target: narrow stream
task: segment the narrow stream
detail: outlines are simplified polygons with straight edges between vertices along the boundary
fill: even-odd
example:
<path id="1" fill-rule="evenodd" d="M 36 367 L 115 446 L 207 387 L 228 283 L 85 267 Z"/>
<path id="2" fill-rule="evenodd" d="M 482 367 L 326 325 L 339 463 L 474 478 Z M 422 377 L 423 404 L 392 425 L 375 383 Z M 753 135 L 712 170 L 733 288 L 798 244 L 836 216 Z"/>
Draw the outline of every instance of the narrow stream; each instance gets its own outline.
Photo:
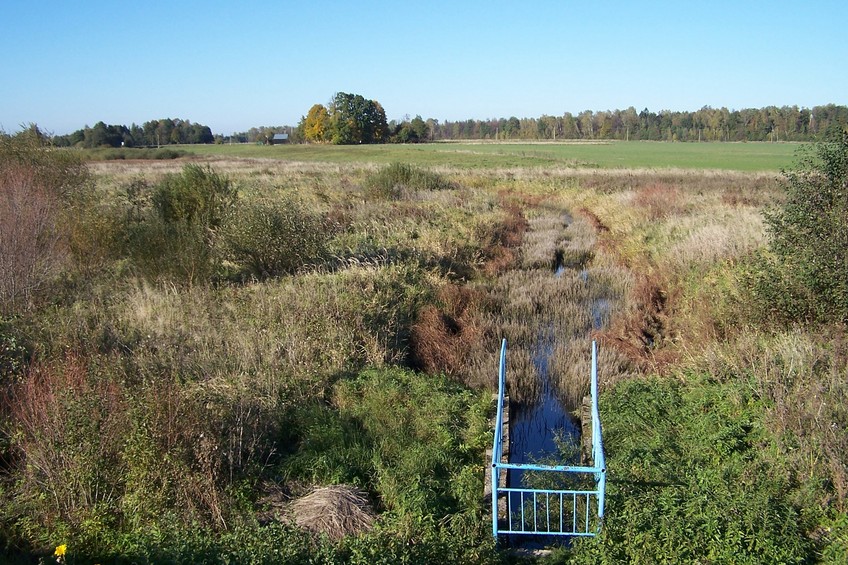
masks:
<path id="1" fill-rule="evenodd" d="M 579 442 L 580 434 L 580 425 L 573 416 L 565 411 L 556 395 L 548 368 L 554 347 L 553 336 L 549 330 L 540 335 L 538 348 L 533 358 L 533 362 L 538 372 L 540 380 L 540 395 L 533 404 L 514 403 L 510 412 L 510 463 L 539 463 L 552 458 L 559 460 L 560 456 L 555 439 L 559 433 L 564 439 Z M 525 471 L 511 470 L 508 476 L 508 487 L 521 487 Z"/>
<path id="2" fill-rule="evenodd" d="M 557 439 L 574 442 L 579 445 L 581 430 L 579 420 L 565 411 L 555 392 L 549 369 L 554 350 L 556 336 L 552 325 L 540 333 L 532 360 L 540 380 L 540 393 L 533 403 L 515 403 L 510 409 L 510 436 L 509 458 L 511 463 L 577 464 L 579 461 L 562 461 L 560 452 L 557 446 Z M 549 536 L 511 536 L 510 545 L 532 549 L 540 549 L 553 544 Z M 524 481 L 525 470 L 510 470 L 507 479 L 507 486 L 513 488 L 525 486 Z M 562 256 L 558 254 L 554 267 L 554 276 L 559 277 L 565 272 L 566 268 L 562 263 Z M 520 499 L 514 495 L 511 503 L 514 508 L 520 505 Z M 558 542 L 565 543 L 565 539 Z"/>
<path id="3" fill-rule="evenodd" d="M 557 439 L 580 446 L 581 432 L 580 421 L 564 409 L 557 395 L 550 370 L 557 337 L 552 323 L 540 332 L 532 361 L 538 375 L 540 392 L 537 398 L 531 403 L 513 402 L 510 414 L 510 438 L 509 457 L 511 463 L 532 463 L 578 465 L 580 460 L 563 460 L 564 455 L 558 450 Z M 592 327 L 596 331 L 607 324 L 612 304 L 609 298 L 597 298 L 589 304 Z M 550 536 L 511 536 L 510 545 L 533 549 L 568 543 L 566 539 L 552 540 Z M 567 271 L 579 269 L 579 278 L 588 285 L 590 274 L 583 264 L 577 265 L 564 264 L 562 252 L 558 252 L 554 260 L 553 273 L 555 277 L 560 277 Z M 511 470 L 508 475 L 507 486 L 514 488 L 524 487 L 525 471 Z M 511 502 L 514 509 L 520 502 L 516 496 Z M 579 449 L 573 453 L 579 458 Z"/>

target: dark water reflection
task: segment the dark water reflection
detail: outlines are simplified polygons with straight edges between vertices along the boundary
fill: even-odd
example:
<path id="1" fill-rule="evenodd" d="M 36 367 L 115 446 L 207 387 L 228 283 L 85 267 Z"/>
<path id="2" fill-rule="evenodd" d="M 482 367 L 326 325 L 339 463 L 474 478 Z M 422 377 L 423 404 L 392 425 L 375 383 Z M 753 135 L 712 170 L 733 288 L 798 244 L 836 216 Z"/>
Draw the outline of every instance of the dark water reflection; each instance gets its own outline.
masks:
<path id="1" fill-rule="evenodd" d="M 533 403 L 514 403 L 510 411 L 510 462 L 520 464 L 556 460 L 558 464 L 562 464 L 555 439 L 559 437 L 566 440 L 579 441 L 580 431 L 579 422 L 570 414 L 564 410 L 557 396 L 549 374 L 549 365 L 554 348 L 553 335 L 543 335 L 533 359 L 540 381 L 539 394 Z M 523 471 L 510 471 L 508 485 L 512 487 L 522 487 Z"/>
<path id="2" fill-rule="evenodd" d="M 554 348 L 553 331 L 548 331 L 540 337 L 538 348 L 532 359 L 540 380 L 540 393 L 533 403 L 514 403 L 510 410 L 510 463 L 576 464 L 576 461 L 563 461 L 557 446 L 556 438 L 579 443 L 580 433 L 579 421 L 564 410 L 556 395 L 554 387 L 551 382 L 549 367 Z M 510 536 L 509 542 L 513 547 L 537 548 L 567 543 L 566 538 L 553 538 L 549 536 Z M 508 474 L 507 485 L 513 488 L 523 487 L 525 471 L 511 469 Z M 512 507 L 517 508 L 520 504 L 518 496 L 513 494 Z"/>

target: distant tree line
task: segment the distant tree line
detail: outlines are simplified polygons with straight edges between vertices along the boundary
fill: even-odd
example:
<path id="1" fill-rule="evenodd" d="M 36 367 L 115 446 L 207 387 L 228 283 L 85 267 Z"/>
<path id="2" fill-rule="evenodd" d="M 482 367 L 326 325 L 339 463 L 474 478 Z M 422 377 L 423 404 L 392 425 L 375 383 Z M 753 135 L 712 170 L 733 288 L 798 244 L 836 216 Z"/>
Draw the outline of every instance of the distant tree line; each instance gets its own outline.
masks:
<path id="1" fill-rule="evenodd" d="M 214 135 L 208 126 L 179 119 L 152 120 L 140 125 L 107 125 L 102 121 L 69 134 L 52 138 L 53 145 L 86 148 L 109 147 L 145 147 L 175 144 L 222 143 L 268 143 L 275 133 L 288 132 L 291 143 L 308 142 L 343 144 L 378 143 L 412 143 L 455 140 L 640 140 L 663 141 L 815 141 L 831 130 L 848 128 L 848 106 L 829 104 L 808 108 L 789 106 L 734 110 L 706 106 L 696 111 L 637 111 L 633 106 L 624 110 L 584 111 L 575 115 L 567 111 L 561 116 L 543 115 L 537 118 L 507 118 L 453 121 L 425 120 L 420 116 L 387 122 L 385 111 L 380 103 L 357 94 L 337 93 L 328 105 L 314 104 L 295 129 L 285 126 L 261 126 L 228 136 Z"/>
<path id="2" fill-rule="evenodd" d="M 237 143 L 255 143 L 266 144 L 270 143 L 274 135 L 278 133 L 290 133 L 290 142 L 297 142 L 301 141 L 296 137 L 296 130 L 294 131 L 288 126 L 261 126 L 257 127 L 251 127 L 248 131 L 234 133 L 228 136 L 217 134 L 215 137 L 215 143 L 226 143 L 230 142 Z"/>
<path id="3" fill-rule="evenodd" d="M 587 110 L 575 115 L 568 112 L 561 116 L 544 115 L 538 118 L 520 118 L 515 117 L 485 120 L 445 121 L 416 119 L 398 125 L 399 131 L 416 129 L 413 125 L 418 121 L 418 129 L 423 124 L 426 128 L 416 141 L 464 140 L 480 139 L 529 140 L 559 140 L 566 139 L 611 140 L 696 141 L 809 141 L 817 138 L 834 127 L 846 127 L 848 123 L 848 107 L 829 104 L 810 109 L 790 106 L 735 110 L 706 107 L 696 111 L 667 111 L 653 112 L 646 109 L 639 111 L 632 107 L 625 110 L 592 111 Z"/>
<path id="4" fill-rule="evenodd" d="M 596 140 L 709 141 L 808 141 L 816 139 L 835 127 L 848 128 L 848 107 L 831 104 L 809 108 L 790 106 L 734 110 L 706 106 L 696 111 L 637 111 L 633 106 L 624 110 L 584 111 L 576 115 L 567 112 L 561 116 L 544 115 L 538 118 L 505 118 L 481 120 L 445 121 L 416 117 L 385 123 L 385 113 L 378 102 L 366 100 L 360 95 L 338 93 L 327 107 L 316 103 L 303 118 L 291 138 L 292 142 L 355 143 L 413 143 L 433 141 L 490 139 L 509 140 L 564 140 L 571 139 Z"/>
<path id="5" fill-rule="evenodd" d="M 210 127 L 185 120 L 169 118 L 149 121 L 140 126 L 135 123 L 128 127 L 124 125 L 108 125 L 101 121 L 96 123 L 93 127 L 86 127 L 64 136 L 56 136 L 52 139 L 55 146 L 62 146 L 88 148 L 109 147 L 134 147 L 157 146 L 175 144 L 196 144 L 213 143 L 215 140 Z"/>

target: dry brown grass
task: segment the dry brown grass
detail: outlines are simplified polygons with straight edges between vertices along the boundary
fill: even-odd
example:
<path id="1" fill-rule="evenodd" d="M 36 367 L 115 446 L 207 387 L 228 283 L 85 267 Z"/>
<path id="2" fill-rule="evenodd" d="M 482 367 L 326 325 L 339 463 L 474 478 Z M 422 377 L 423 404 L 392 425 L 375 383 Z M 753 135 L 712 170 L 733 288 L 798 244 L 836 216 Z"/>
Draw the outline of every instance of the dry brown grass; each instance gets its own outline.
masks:
<path id="1" fill-rule="evenodd" d="M 480 346 L 481 332 L 481 323 L 478 313 L 482 297 L 479 293 L 467 287 L 451 284 L 447 284 L 439 290 L 437 298 L 438 306 L 434 305 L 427 306 L 419 313 L 418 320 L 412 328 L 411 345 L 413 363 L 430 374 L 444 373 L 455 377 L 465 373 L 467 359 L 471 352 Z"/>
<path id="2" fill-rule="evenodd" d="M 628 307 L 621 316 L 617 317 L 608 328 L 599 333 L 600 341 L 609 347 L 613 347 L 630 361 L 632 365 L 642 371 L 652 370 L 661 372 L 678 358 L 678 353 L 666 347 L 675 337 L 672 333 L 669 288 L 667 282 L 656 276 L 639 275 L 627 298 Z"/>
<path id="3" fill-rule="evenodd" d="M 723 260 L 733 260 L 752 252 L 765 243 L 765 232 L 762 214 L 756 210 L 745 206 L 731 209 L 717 210 L 715 213 L 698 217 L 682 218 L 669 222 L 665 231 L 676 234 L 675 239 L 668 244 L 664 250 L 663 257 L 671 267 L 678 271 L 707 267 Z"/>
<path id="4" fill-rule="evenodd" d="M 522 261 L 522 269 L 555 269 L 557 253 L 562 251 L 570 242 L 564 232 L 570 222 L 571 218 L 565 214 L 560 215 L 539 213 L 529 220 L 529 229 L 525 237 L 525 242 L 521 249 Z"/>
<path id="5" fill-rule="evenodd" d="M 317 489 L 291 503 L 289 511 L 294 524 L 314 534 L 325 535 L 337 541 L 346 536 L 359 534 L 370 529 L 375 519 L 375 514 L 364 492 L 346 485 L 336 485 Z"/>
<path id="6" fill-rule="evenodd" d="M 493 276 L 503 272 L 511 266 L 517 257 L 514 249 L 521 245 L 528 228 L 528 224 L 522 206 L 513 201 L 509 201 L 501 196 L 501 202 L 503 210 L 503 220 L 486 229 L 487 233 L 476 234 L 483 241 L 488 242 L 481 252 L 484 258 L 483 272 L 489 276 Z"/>
<path id="7" fill-rule="evenodd" d="M 633 204 L 645 210 L 647 215 L 650 220 L 657 220 L 662 219 L 679 214 L 685 210 L 683 195 L 678 187 L 660 182 L 657 182 L 641 188 L 634 194 L 633 200 Z"/>

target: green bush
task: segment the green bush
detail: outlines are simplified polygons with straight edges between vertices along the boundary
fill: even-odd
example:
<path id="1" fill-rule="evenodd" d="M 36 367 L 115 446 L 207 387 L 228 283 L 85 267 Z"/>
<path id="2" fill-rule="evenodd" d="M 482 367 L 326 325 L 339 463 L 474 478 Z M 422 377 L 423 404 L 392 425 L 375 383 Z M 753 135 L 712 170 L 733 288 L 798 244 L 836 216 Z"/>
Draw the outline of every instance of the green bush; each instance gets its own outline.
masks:
<path id="1" fill-rule="evenodd" d="M 370 197 L 391 200 L 396 200 L 411 192 L 418 191 L 424 191 L 441 190 L 455 188 L 454 184 L 446 180 L 439 174 L 410 165 L 398 163 L 394 163 L 367 177 L 364 186 L 366 195 Z"/>
<path id="2" fill-rule="evenodd" d="M 181 173 L 168 176 L 151 189 L 135 180 L 126 189 L 130 206 L 127 213 L 126 230 L 127 253 L 145 277 L 152 279 L 162 278 L 193 284 L 209 280 L 219 267 L 220 255 L 216 246 L 218 231 L 236 203 L 237 191 L 229 179 L 207 167 L 191 164 L 185 166 Z"/>
<path id="3" fill-rule="evenodd" d="M 236 202 L 237 190 L 228 178 L 214 171 L 208 166 L 189 164 L 184 167 L 181 173 L 167 176 L 155 189 L 152 199 L 153 205 L 159 217 L 166 223 L 182 223 L 188 225 L 197 225 L 210 229 L 215 229 L 221 225 L 226 214 Z"/>
<path id="4" fill-rule="evenodd" d="M 251 276 L 260 279 L 291 273 L 306 265 L 317 263 L 325 254 L 328 237 L 328 231 L 321 217 L 308 211 L 298 201 L 288 198 L 273 202 L 250 202 L 239 205 L 228 219 L 223 230 L 223 243 L 228 258 Z"/>
<path id="5" fill-rule="evenodd" d="M 767 308 L 791 320 L 815 319 L 819 321 L 848 323 L 848 216 L 848 132 L 840 132 L 839 137 L 831 141 L 822 142 L 803 155 L 796 168 L 784 173 L 787 198 L 781 209 L 765 215 L 770 235 L 770 256 L 762 260 L 755 288 Z"/>

